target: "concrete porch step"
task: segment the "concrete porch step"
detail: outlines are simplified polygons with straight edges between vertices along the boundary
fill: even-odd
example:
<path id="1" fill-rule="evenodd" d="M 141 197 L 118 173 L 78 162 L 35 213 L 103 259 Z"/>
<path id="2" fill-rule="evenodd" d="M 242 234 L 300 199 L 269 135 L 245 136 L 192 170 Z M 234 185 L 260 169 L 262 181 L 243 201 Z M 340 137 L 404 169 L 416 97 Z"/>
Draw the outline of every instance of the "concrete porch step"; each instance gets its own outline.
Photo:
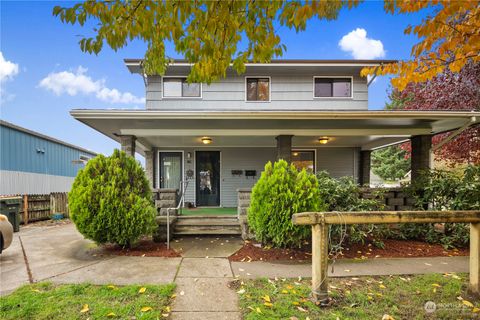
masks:
<path id="1" fill-rule="evenodd" d="M 238 220 L 216 219 L 209 220 L 207 219 L 189 219 L 187 220 L 177 220 L 176 225 L 177 226 L 194 226 L 192 227 L 199 226 L 238 226 L 240 225 Z"/>
<path id="2" fill-rule="evenodd" d="M 175 236 L 180 235 L 241 235 L 241 231 L 239 230 L 218 229 L 204 230 L 194 229 L 190 229 L 188 230 L 175 230 L 174 233 Z"/>

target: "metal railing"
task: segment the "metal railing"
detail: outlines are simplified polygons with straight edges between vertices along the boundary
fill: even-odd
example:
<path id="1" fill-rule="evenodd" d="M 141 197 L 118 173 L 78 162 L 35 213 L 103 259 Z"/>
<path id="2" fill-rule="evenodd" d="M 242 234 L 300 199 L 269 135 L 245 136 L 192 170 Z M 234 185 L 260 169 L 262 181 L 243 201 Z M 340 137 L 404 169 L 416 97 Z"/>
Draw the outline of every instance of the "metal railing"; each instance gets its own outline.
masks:
<path id="1" fill-rule="evenodd" d="M 173 207 L 167 208 L 167 248 L 169 251 L 170 247 L 170 211 L 173 210 L 178 210 L 184 205 L 185 195 L 186 190 L 188 186 L 188 180 L 184 180 L 186 181 L 180 181 L 181 192 L 181 196 L 176 207 Z"/>

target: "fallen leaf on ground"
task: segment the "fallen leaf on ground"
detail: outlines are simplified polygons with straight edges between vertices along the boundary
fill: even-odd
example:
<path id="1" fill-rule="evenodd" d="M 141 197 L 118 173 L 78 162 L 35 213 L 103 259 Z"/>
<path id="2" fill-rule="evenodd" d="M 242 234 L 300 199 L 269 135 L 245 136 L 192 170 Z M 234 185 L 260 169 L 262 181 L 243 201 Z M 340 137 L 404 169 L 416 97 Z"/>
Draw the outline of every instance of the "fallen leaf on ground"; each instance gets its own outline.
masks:
<path id="1" fill-rule="evenodd" d="M 88 304 L 84 304 L 81 310 L 80 309 L 80 313 L 85 313 L 89 311 L 89 306 Z"/>
<path id="2" fill-rule="evenodd" d="M 240 273 L 241 272 L 244 272 L 245 270 L 241 268 L 239 268 Z"/>
<path id="3" fill-rule="evenodd" d="M 245 293 L 245 289 L 242 289 L 236 292 L 239 294 L 241 294 Z"/>
<path id="4" fill-rule="evenodd" d="M 152 307 L 146 306 L 141 308 L 141 312 L 147 312 L 152 310 Z"/>
<path id="5" fill-rule="evenodd" d="M 185 293 L 186 292 L 182 291 L 180 293 L 181 296 L 185 295 Z"/>
<path id="6" fill-rule="evenodd" d="M 116 314 L 112 312 L 109 313 L 105 316 L 110 317 L 116 317 Z"/>
<path id="7" fill-rule="evenodd" d="M 264 302 L 264 305 L 268 307 L 273 307 L 273 304 L 269 302 Z"/>
<path id="8" fill-rule="evenodd" d="M 267 302 L 271 302 L 270 297 L 267 295 L 266 295 L 262 298 Z"/>
<path id="9" fill-rule="evenodd" d="M 112 290 L 117 288 L 115 287 L 117 286 L 112 285 L 108 285 L 107 288 L 112 289 Z"/>
<path id="10" fill-rule="evenodd" d="M 297 306 L 297 309 L 302 312 L 307 312 L 307 310 L 299 306 Z"/>
<path id="11" fill-rule="evenodd" d="M 391 316 L 387 314 L 384 314 L 382 318 L 382 320 L 393 320 L 395 319 Z"/>
<path id="12" fill-rule="evenodd" d="M 473 308 L 474 306 L 470 301 L 466 300 L 462 300 L 462 303 L 467 306 Z"/>
<path id="13" fill-rule="evenodd" d="M 147 290 L 145 289 L 147 288 L 143 287 L 139 289 L 138 293 L 143 293 Z"/>
<path id="14" fill-rule="evenodd" d="M 480 308 L 478 308 L 474 307 L 472 311 L 474 313 L 479 313 L 480 312 Z"/>
<path id="15" fill-rule="evenodd" d="M 42 292 L 38 289 L 32 289 L 33 292 L 41 293 Z"/>
<path id="16" fill-rule="evenodd" d="M 442 286 L 436 283 L 433 283 L 432 285 L 433 287 L 437 287 L 438 288 Z"/>

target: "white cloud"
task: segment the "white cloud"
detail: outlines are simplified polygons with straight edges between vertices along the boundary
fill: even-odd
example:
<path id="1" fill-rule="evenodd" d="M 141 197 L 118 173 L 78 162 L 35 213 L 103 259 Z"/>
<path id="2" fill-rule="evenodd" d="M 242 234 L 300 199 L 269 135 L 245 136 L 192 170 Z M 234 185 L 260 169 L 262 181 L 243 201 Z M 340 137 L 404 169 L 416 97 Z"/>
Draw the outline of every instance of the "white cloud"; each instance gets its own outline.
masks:
<path id="1" fill-rule="evenodd" d="M 121 92 L 115 88 L 111 89 L 105 86 L 105 79 L 98 80 L 94 80 L 86 74 L 87 69 L 79 66 L 76 71 L 64 71 L 51 73 L 46 77 L 40 81 L 39 86 L 52 92 L 57 95 L 66 94 L 73 96 L 80 94 L 88 95 L 93 93 L 99 100 L 111 103 L 135 104 L 137 103 L 145 103 L 145 98 L 138 97 L 129 92 Z"/>
<path id="2" fill-rule="evenodd" d="M 2 52 L 0 50 L 0 81 L 2 82 L 4 81 L 13 79 L 19 72 L 19 65 L 10 61 L 6 60 L 5 59 Z"/>
<path id="3" fill-rule="evenodd" d="M 380 40 L 375 40 L 367 37 L 367 31 L 362 28 L 358 28 L 343 36 L 339 43 L 339 45 L 342 51 L 348 52 L 352 55 L 354 59 L 373 59 L 380 58 L 384 57 L 386 53 L 384 49 L 383 44 Z"/>

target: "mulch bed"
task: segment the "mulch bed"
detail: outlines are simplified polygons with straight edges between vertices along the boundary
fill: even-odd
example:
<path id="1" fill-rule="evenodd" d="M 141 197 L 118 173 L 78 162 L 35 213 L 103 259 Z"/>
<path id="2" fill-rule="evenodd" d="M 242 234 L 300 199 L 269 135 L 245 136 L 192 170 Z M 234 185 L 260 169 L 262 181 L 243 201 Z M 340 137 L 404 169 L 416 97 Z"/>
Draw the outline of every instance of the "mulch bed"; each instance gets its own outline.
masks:
<path id="1" fill-rule="evenodd" d="M 345 258 L 354 259 L 391 258 L 420 257 L 457 256 L 465 256 L 469 255 L 469 248 L 446 250 L 440 245 L 436 244 L 430 244 L 419 241 L 411 241 L 387 239 L 382 241 L 385 245 L 384 249 L 376 247 L 371 243 L 349 245 L 343 252 L 336 257 L 339 259 Z M 259 247 L 259 244 L 251 241 L 246 241 L 244 246 L 229 258 L 230 261 L 269 261 L 290 260 L 302 262 L 311 260 L 311 246 L 308 244 L 298 249 L 291 249 L 265 248 Z"/>
<path id="2" fill-rule="evenodd" d="M 92 250 L 92 253 L 96 255 L 103 254 L 107 255 L 130 256 L 155 257 L 181 257 L 181 255 L 172 249 L 167 249 L 166 243 L 158 243 L 154 242 L 150 239 L 142 239 L 132 248 L 123 248 L 117 245 L 107 244 L 108 245 L 103 245 L 96 249 Z"/>

